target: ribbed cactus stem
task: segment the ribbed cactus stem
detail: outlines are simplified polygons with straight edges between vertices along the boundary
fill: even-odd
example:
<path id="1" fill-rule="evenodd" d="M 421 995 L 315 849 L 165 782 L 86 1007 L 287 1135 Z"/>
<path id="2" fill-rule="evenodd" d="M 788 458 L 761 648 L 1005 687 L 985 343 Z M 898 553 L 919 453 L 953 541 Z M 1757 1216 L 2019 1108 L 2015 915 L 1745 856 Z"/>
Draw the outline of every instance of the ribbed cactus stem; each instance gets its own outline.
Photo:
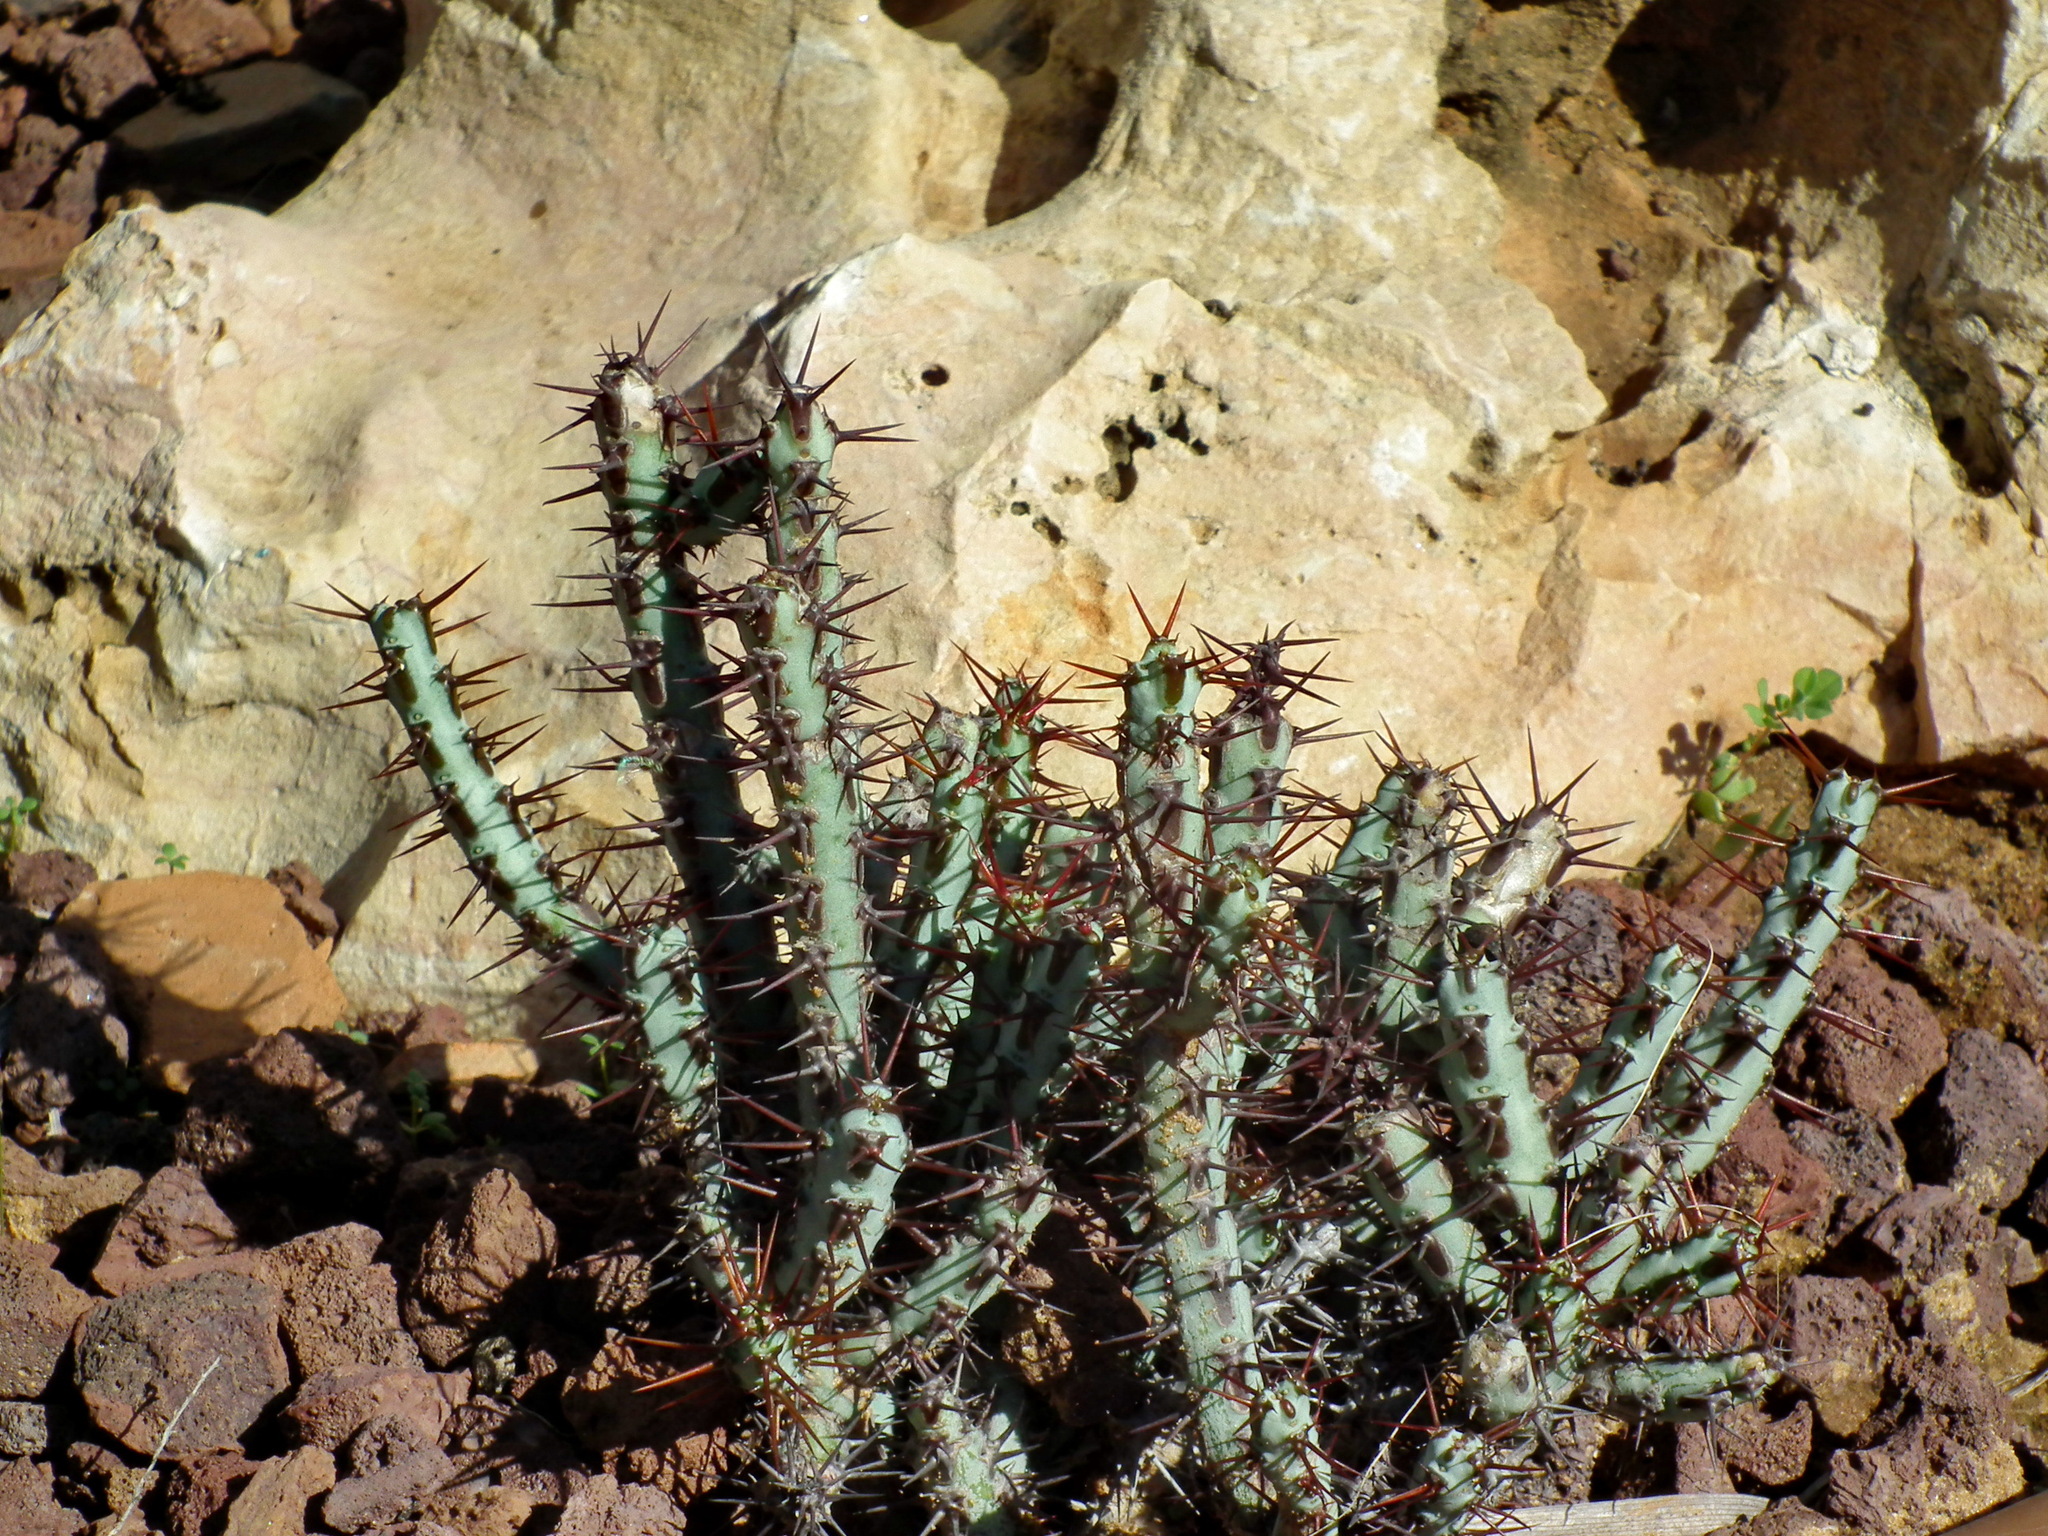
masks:
<path id="1" fill-rule="evenodd" d="M 566 954 L 608 983 L 619 976 L 619 946 L 588 907 L 564 893 L 555 865 L 516 809 L 511 789 L 498 779 L 485 749 L 457 706 L 450 670 L 435 653 L 433 629 L 423 603 L 418 599 L 376 604 L 366 619 L 384 663 L 380 689 L 408 732 L 412 756 L 434 796 L 441 821 L 497 909 L 513 921 L 529 944 L 547 954 Z"/>
<path id="2" fill-rule="evenodd" d="M 1439 1082 L 1462 1130 L 1460 1149 L 1472 1186 L 1491 1195 L 1497 1218 L 1546 1244 L 1556 1235 L 1560 1194 L 1555 1182 L 1556 1160 L 1544 1107 L 1533 1089 L 1520 1025 L 1510 1007 L 1507 975 L 1497 960 L 1482 957 L 1467 961 L 1453 959 L 1445 965 L 1435 987 L 1441 1028 Z"/>
<path id="3" fill-rule="evenodd" d="M 1590 1176 L 1624 1128 L 1635 1120 L 1704 989 L 1707 968 L 1680 946 L 1670 946 L 1652 955 L 1642 982 L 1613 1013 L 1599 1043 L 1581 1062 L 1573 1082 L 1553 1114 L 1566 1129 L 1570 1142 L 1560 1158 L 1560 1174 L 1574 1184 Z"/>
<path id="4" fill-rule="evenodd" d="M 1022 1429 L 1017 1386 L 1006 1374 L 985 1404 L 971 1404 L 953 1383 L 937 1379 L 925 1383 L 910 1408 L 911 1423 L 928 1451 L 923 1476 L 933 1493 L 948 1536 L 1007 1536 L 1021 1528 L 1019 1515 L 1032 1504 L 1032 1479 Z"/>
<path id="5" fill-rule="evenodd" d="M 1370 1117 L 1361 1134 L 1368 1153 L 1360 1175 L 1383 1225 L 1412 1245 L 1415 1264 L 1426 1284 L 1485 1318 L 1504 1305 L 1510 1293 L 1505 1277 L 1489 1258 L 1483 1237 L 1463 1212 L 1446 1150 L 1411 1107 Z"/>
<path id="6" fill-rule="evenodd" d="M 1860 872 L 1860 847 L 1882 797 L 1877 785 L 1837 772 L 1821 787 L 1807 828 L 1788 851 L 1785 878 L 1765 896 L 1761 923 L 1740 956 L 1730 965 L 1726 987 L 1705 1020 L 1686 1038 L 1662 1096 L 1661 1134 L 1677 1146 L 1682 1172 L 1691 1177 L 1704 1172 L 1768 1081 L 1785 1034 L 1806 1008 L 1820 962 L 1841 931 L 1841 907 Z"/>
<path id="7" fill-rule="evenodd" d="M 682 495 L 682 464 L 646 364 L 622 357 L 600 372 L 592 414 L 605 467 L 598 478 L 609 510 L 615 557 L 610 583 L 628 660 L 626 676 L 647 736 L 643 759 L 660 812 L 659 835 L 688 896 L 693 935 L 707 971 L 715 980 L 712 1007 L 727 997 L 737 1001 L 773 973 L 774 943 L 759 890 L 744 874 L 744 851 L 753 835 L 737 785 L 737 752 L 724 724 L 721 700 L 729 682 L 715 663 L 706 637 L 701 584 L 681 563 L 682 524 L 673 508 Z"/>

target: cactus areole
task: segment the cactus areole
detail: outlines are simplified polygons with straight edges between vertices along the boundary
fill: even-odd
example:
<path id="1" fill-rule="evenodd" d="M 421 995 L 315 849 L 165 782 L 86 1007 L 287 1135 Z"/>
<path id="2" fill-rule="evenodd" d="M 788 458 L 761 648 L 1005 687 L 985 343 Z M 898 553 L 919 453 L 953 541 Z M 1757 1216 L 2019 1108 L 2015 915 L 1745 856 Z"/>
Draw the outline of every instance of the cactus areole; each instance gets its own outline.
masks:
<path id="1" fill-rule="evenodd" d="M 1575 858 L 1560 799 L 1508 817 L 1461 780 L 1388 748 L 1384 782 L 1365 805 L 1345 809 L 1290 780 L 1294 707 L 1316 680 L 1289 635 L 1188 649 L 1165 628 L 1122 670 L 1094 674 L 1118 716 L 1107 729 L 1063 723 L 1045 679 L 986 675 L 978 708 L 887 720 L 863 696 L 860 578 L 841 564 L 854 524 L 833 478 L 838 450 L 881 432 L 839 430 L 804 372 L 769 363 L 773 405 L 752 436 L 728 437 L 666 385 L 644 335 L 580 392 L 608 558 L 597 579 L 624 632 L 620 653 L 594 670 L 637 704 L 643 739 L 615 764 L 645 772 L 653 811 L 579 855 L 655 845 L 676 870 L 665 892 L 606 896 L 590 865 L 556 857 L 532 820 L 556 786 L 514 791 L 497 769 L 522 725 L 482 733 L 465 714 L 491 675 L 444 660 L 446 595 L 354 606 L 382 660 L 360 688 L 398 712 L 436 827 L 459 848 L 485 897 L 623 1039 L 666 1099 L 664 1156 L 685 1171 L 677 1258 L 727 1383 L 753 1403 L 728 1480 L 771 1521 L 803 1531 L 860 1528 L 893 1510 L 950 1531 L 1134 1529 L 1175 1508 L 1244 1532 L 1454 1531 L 1503 1490 L 1551 1416 L 1578 1406 L 1633 1420 L 1703 1417 L 1773 1378 L 1763 1354 L 1683 1354 L 1668 1324 L 1746 1281 L 1756 1233 L 1687 1192 L 1767 1081 L 1840 920 L 1879 793 L 1867 782 L 1828 778 L 1747 948 L 1725 966 L 1680 944 L 1658 951 L 1558 1097 L 1536 1093 L 1509 940 Z M 1380 1363 L 1388 1275 L 1404 1266 L 1454 1343 L 1433 1366 L 1396 1381 Z M 1057 1227 L 1050 1267 L 1088 1265 L 1132 1325 L 1108 1337 L 1032 1264 Z M 1059 751 L 1103 758 L 1114 795 L 1094 804 L 1049 776 Z M 1062 1394 L 1059 1361 L 1084 1351 L 1119 1385 L 1106 1405 Z M 705 554 L 735 540 L 753 556 L 744 580 L 714 583 Z M 1390 1434 L 1388 1403 L 1425 1386 L 1430 1407 Z M 1026 1315 L 1055 1327 L 1051 1356 L 1016 1344 Z"/>

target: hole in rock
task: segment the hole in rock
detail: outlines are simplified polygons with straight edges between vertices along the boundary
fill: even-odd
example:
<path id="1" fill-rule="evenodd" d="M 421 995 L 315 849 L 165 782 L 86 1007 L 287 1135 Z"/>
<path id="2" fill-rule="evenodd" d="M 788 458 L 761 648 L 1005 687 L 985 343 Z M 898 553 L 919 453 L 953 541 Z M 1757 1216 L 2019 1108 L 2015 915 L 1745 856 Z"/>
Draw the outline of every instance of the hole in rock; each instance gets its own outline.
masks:
<path id="1" fill-rule="evenodd" d="M 921 382 L 930 387 L 940 387 L 949 382 L 950 374 L 946 368 L 940 365 L 934 364 L 924 368 L 920 374 Z"/>
<path id="2" fill-rule="evenodd" d="M 1134 56 L 1150 9 L 1150 0 L 885 0 L 882 9 L 891 19 L 934 41 L 952 43 L 1000 84 L 1011 107 L 986 201 L 986 221 L 995 225 L 1043 204 L 1088 167 L 1115 102 L 1119 76 Z"/>

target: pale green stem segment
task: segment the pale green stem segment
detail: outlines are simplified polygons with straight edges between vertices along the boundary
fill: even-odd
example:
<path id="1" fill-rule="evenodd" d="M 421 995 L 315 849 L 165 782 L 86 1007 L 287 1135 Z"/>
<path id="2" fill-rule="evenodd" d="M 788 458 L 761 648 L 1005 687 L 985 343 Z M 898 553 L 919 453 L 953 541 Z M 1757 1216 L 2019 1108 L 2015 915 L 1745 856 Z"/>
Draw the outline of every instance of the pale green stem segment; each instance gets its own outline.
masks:
<path id="1" fill-rule="evenodd" d="M 1442 1036 L 1437 1078 L 1462 1130 L 1460 1150 L 1472 1186 L 1491 1193 L 1496 1216 L 1509 1224 L 1519 1241 L 1532 1237 L 1545 1247 L 1556 1237 L 1559 1207 L 1555 1156 L 1545 1111 L 1532 1086 L 1521 1028 L 1510 1007 L 1507 976 L 1499 960 L 1485 956 L 1446 964 L 1437 980 L 1436 993 Z"/>
<path id="2" fill-rule="evenodd" d="M 682 480 L 671 428 L 662 418 L 652 381 L 635 365 L 619 362 L 601 373 L 594 417 L 605 467 L 598 479 L 611 514 L 616 559 L 610 582 L 629 662 L 627 678 L 648 738 L 644 757 L 661 815 L 660 837 L 690 899 L 691 931 L 714 989 L 707 1001 L 722 1014 L 737 1011 L 758 1023 L 762 1008 L 750 1005 L 761 984 L 774 975 L 773 928 L 761 912 L 767 898 L 743 873 L 745 851 L 755 834 L 739 800 L 736 750 L 725 725 L 719 696 L 727 684 L 707 642 L 701 583 L 682 564 L 680 519 L 675 506 Z"/>
<path id="3" fill-rule="evenodd" d="M 1412 1109 L 1385 1112 L 1361 1127 L 1369 1157 L 1360 1175 L 1383 1226 L 1414 1244 L 1415 1264 L 1428 1285 L 1447 1298 L 1455 1299 L 1484 1319 L 1504 1307 L 1510 1293 L 1505 1277 L 1488 1256 L 1486 1245 L 1476 1226 L 1462 1214 L 1447 1152 Z"/>
<path id="4" fill-rule="evenodd" d="M 1841 930 L 1841 907 L 1860 873 L 1860 847 L 1882 798 L 1878 786 L 1837 772 L 1821 787 L 1807 829 L 1788 851 L 1785 878 L 1764 897 L 1762 918 L 1754 936 L 1729 968 L 1726 989 L 1706 1018 L 1685 1040 L 1662 1092 L 1658 1134 L 1677 1148 L 1681 1172 L 1690 1177 L 1703 1173 L 1767 1083 L 1784 1037 L 1810 1000 L 1814 974 Z"/>
<path id="5" fill-rule="evenodd" d="M 1374 963 L 1380 977 L 1371 1011 L 1385 1040 L 1398 1051 L 1421 1055 L 1410 1032 L 1435 1015 L 1430 995 L 1436 959 L 1451 901 L 1456 859 L 1446 829 L 1461 802 L 1448 776 L 1420 765 L 1401 774 L 1402 790 L 1395 810 L 1393 835 L 1378 913 L 1382 927 Z"/>
<path id="6" fill-rule="evenodd" d="M 1581 1063 L 1573 1083 L 1552 1112 L 1554 1120 L 1571 1129 L 1572 1140 L 1560 1159 L 1559 1172 L 1573 1186 L 1590 1177 L 1624 1128 L 1636 1118 L 1706 984 L 1706 967 L 1675 944 L 1653 954 L 1641 985 L 1613 1013 L 1599 1042 Z"/>
<path id="7" fill-rule="evenodd" d="M 1032 1481 L 1022 1428 L 1021 1390 L 1009 1373 L 1001 1372 L 986 1404 L 969 1406 L 950 1382 L 937 1379 L 927 1382 L 911 1406 L 910 1419 L 928 1453 L 923 1477 L 934 1494 L 948 1536 L 1010 1536 L 1020 1529 L 1020 1514 L 1029 1508 Z"/>
<path id="8" fill-rule="evenodd" d="M 889 1314 L 891 1343 L 903 1343 L 928 1336 L 934 1324 L 948 1331 L 971 1317 L 991 1299 L 1055 1202 L 1052 1182 L 1036 1163 L 1028 1160 L 994 1178 L 978 1198 L 968 1220 L 920 1270 Z"/>

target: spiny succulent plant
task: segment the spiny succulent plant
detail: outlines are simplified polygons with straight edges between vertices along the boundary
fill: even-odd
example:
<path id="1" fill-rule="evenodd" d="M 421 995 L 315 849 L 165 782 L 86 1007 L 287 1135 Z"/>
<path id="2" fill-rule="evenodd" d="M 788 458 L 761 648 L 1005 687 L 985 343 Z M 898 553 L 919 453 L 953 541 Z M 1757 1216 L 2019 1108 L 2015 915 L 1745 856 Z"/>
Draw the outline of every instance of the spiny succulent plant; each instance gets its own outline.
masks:
<path id="1" fill-rule="evenodd" d="M 1575 859 L 1560 796 L 1508 817 L 1455 777 L 1394 752 L 1373 801 L 1348 809 L 1292 783 L 1290 710 L 1318 680 L 1290 635 L 1183 646 L 1167 621 L 1126 666 L 1092 676 L 1116 708 L 1110 726 L 1072 724 L 1044 678 L 984 675 L 977 707 L 888 720 L 869 702 L 854 616 L 870 601 L 841 560 L 853 523 L 834 475 L 837 450 L 885 430 L 839 430 L 813 384 L 766 353 L 773 397 L 754 432 L 722 437 L 712 411 L 667 388 L 645 332 L 580 391 L 609 562 L 597 577 L 625 632 L 622 652 L 593 670 L 637 704 L 643 739 L 612 765 L 644 771 L 656 810 L 594 850 L 655 845 L 674 863 L 672 888 L 633 898 L 549 852 L 531 818 L 558 785 L 514 791 L 495 768 L 527 722 L 484 732 L 465 719 L 494 669 L 455 670 L 440 597 L 354 605 L 381 657 L 358 699 L 388 702 L 409 741 L 393 770 L 416 770 L 485 898 L 635 1046 L 670 1107 L 675 1157 L 688 1171 L 678 1252 L 715 1335 L 709 1363 L 754 1401 L 746 1495 L 806 1531 L 913 1508 L 951 1532 L 1141 1527 L 1147 1502 L 1190 1500 L 1231 1529 L 1307 1533 L 1390 1524 L 1441 1533 L 1460 1527 L 1547 1417 L 1575 1403 L 1644 1418 L 1696 1415 L 1755 1391 L 1771 1374 L 1763 1356 L 1661 1353 L 1646 1326 L 1743 1283 L 1744 1232 L 1686 1194 L 1759 1090 L 1839 923 L 1876 790 L 1830 779 L 1745 952 L 1724 970 L 1680 945 L 1660 950 L 1558 1099 L 1536 1093 L 1507 953 L 1511 935 Z M 1132 1391 L 1087 1434 L 1014 1337 L 1028 1260 L 1056 1225 L 1143 1326 L 1087 1343 Z M 1467 1336 L 1443 1369 L 1449 1418 L 1379 1451 L 1407 1481 L 1360 1473 L 1386 1399 L 1373 1276 L 1402 1256 Z M 1060 755 L 1100 758 L 1115 789 L 1098 803 L 1053 779 Z M 707 555 L 737 542 L 753 559 L 738 580 L 713 581 Z"/>

